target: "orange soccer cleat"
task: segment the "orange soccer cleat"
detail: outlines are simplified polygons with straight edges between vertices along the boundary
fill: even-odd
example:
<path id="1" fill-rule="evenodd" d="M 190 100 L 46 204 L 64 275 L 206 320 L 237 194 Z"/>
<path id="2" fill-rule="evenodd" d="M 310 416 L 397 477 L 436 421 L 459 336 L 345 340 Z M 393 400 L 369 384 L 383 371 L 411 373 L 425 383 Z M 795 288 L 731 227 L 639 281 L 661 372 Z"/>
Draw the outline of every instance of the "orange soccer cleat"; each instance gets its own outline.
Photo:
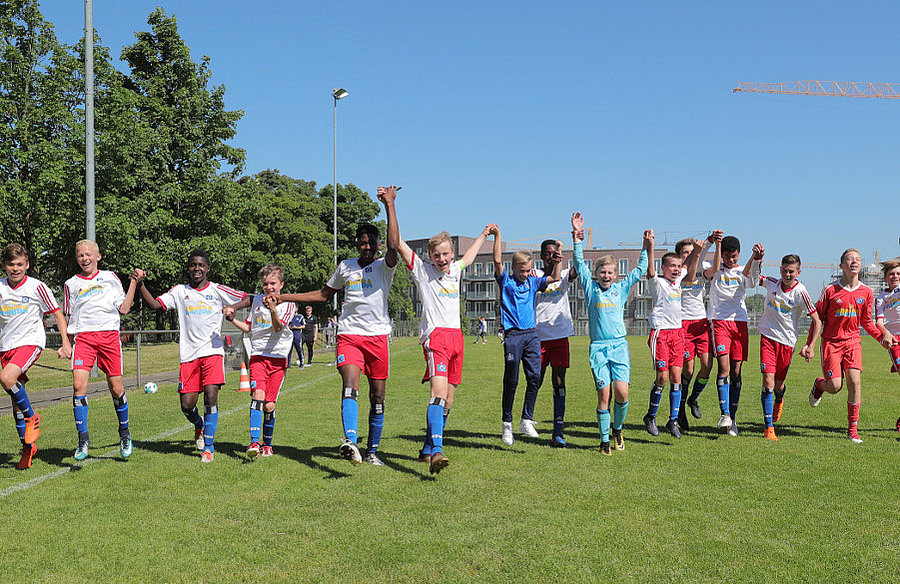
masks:
<path id="1" fill-rule="evenodd" d="M 41 418 L 39 414 L 36 412 L 33 416 L 25 418 L 26 425 L 25 427 L 24 442 L 27 444 L 32 444 L 40 437 L 40 428 Z"/>
<path id="2" fill-rule="evenodd" d="M 778 422 L 781 418 L 783 412 L 784 402 L 784 398 L 780 401 L 774 401 L 773 406 L 773 421 Z"/>
<path id="3" fill-rule="evenodd" d="M 778 441 L 779 440 L 775 432 L 774 427 L 766 427 L 765 429 L 764 436 L 766 439 L 774 441 Z"/>
<path id="4" fill-rule="evenodd" d="M 16 468 L 19 470 L 31 469 L 33 457 L 37 451 L 37 446 L 34 444 L 26 444 L 23 445 L 21 457 L 20 461 L 17 463 Z"/>

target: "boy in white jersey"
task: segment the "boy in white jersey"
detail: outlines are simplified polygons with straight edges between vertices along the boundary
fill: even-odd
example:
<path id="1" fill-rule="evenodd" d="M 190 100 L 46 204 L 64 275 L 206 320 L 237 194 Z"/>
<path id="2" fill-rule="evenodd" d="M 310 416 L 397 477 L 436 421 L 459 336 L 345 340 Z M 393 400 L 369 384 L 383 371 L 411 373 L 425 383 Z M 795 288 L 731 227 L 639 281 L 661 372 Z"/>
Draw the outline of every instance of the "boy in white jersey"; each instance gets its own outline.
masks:
<path id="1" fill-rule="evenodd" d="M 883 276 L 888 289 L 878 295 L 875 302 L 876 320 L 876 326 L 881 330 L 882 334 L 889 333 L 896 338 L 900 337 L 900 258 L 883 262 Z M 895 343 L 888 347 L 892 363 L 892 371 L 900 373 L 900 344 Z M 900 433 L 900 418 L 898 418 L 896 428 Z"/>
<path id="2" fill-rule="evenodd" d="M 656 274 L 654 261 L 650 261 L 647 274 L 653 306 L 649 316 L 651 331 L 648 341 L 656 377 L 651 390 L 648 410 L 643 419 L 646 430 L 653 436 L 659 436 L 656 418 L 665 385 L 670 381 L 670 415 L 665 429 L 675 438 L 682 438 L 677 420 L 680 412 L 682 390 L 681 379 L 684 356 L 684 334 L 682 326 L 682 281 L 687 273 L 695 274 L 702 248 L 702 242 L 694 242 L 693 250 L 687 261 L 686 270 L 683 269 L 682 258 L 677 254 L 669 251 L 661 257 L 661 275 Z M 654 253 L 654 240 L 651 235 L 649 255 L 652 259 Z"/>
<path id="3" fill-rule="evenodd" d="M 64 283 L 64 312 L 69 315 L 68 332 L 74 336 L 72 361 L 73 379 L 73 412 L 79 441 L 73 457 L 80 462 L 88 457 L 89 447 L 87 387 L 91 370 L 95 363 L 106 374 L 108 387 L 119 424 L 120 453 L 123 458 L 128 458 L 132 452 L 127 399 L 122 381 L 123 371 L 122 348 L 120 338 L 120 315 L 128 314 L 132 305 L 137 285 L 137 280 L 131 277 L 127 294 L 115 273 L 97 268 L 102 257 L 97 244 L 90 240 L 81 240 L 75 244 L 75 259 L 82 271 Z"/>
<path id="4" fill-rule="evenodd" d="M 540 380 L 538 387 L 542 385 L 548 365 L 551 369 L 551 379 L 553 390 L 554 419 L 551 447 L 567 447 L 563 434 L 565 410 L 566 382 L 566 372 L 570 365 L 569 337 L 574 335 L 574 328 L 568 296 L 569 283 L 577 280 L 577 273 L 573 265 L 568 271 L 562 273 L 559 281 L 548 284 L 544 290 L 537 293 L 535 307 L 536 329 L 540 338 L 541 368 Z M 553 271 L 561 256 L 562 243 L 557 240 L 548 239 L 541 243 L 541 257 L 545 270 L 534 269 L 534 276 L 541 277 Z"/>
<path id="5" fill-rule="evenodd" d="M 218 393 L 225 381 L 224 358 L 224 344 L 221 334 L 222 318 L 227 309 L 236 310 L 249 306 L 250 300 L 247 294 L 207 280 L 210 264 L 208 254 L 202 250 L 195 250 L 189 255 L 187 270 L 189 283 L 172 287 L 169 291 L 155 298 L 144 285 L 140 288 L 142 296 L 149 308 L 164 311 L 175 309 L 178 315 L 180 335 L 179 346 L 180 362 L 179 389 L 181 409 L 186 417 L 195 427 L 195 438 L 197 446 L 201 451 L 201 462 L 206 463 L 212 462 L 214 457 L 214 439 L 218 423 L 218 412 L 217 403 Z M 200 391 L 204 394 L 205 414 L 201 419 L 197 407 Z M 143 270 L 135 270 L 134 275 L 140 282 L 145 276 Z"/>
<path id="6" fill-rule="evenodd" d="M 392 328 L 388 307 L 388 297 L 397 264 L 397 249 L 389 239 L 388 248 L 382 259 L 377 257 L 380 245 L 380 232 L 374 225 L 364 224 L 356 229 L 356 244 L 359 254 L 358 258 L 342 260 L 326 284 L 319 290 L 302 293 L 278 295 L 278 301 L 293 301 L 298 303 L 327 302 L 338 290 L 343 290 L 342 310 L 338 318 L 336 349 L 336 365 L 342 380 L 341 416 L 345 438 L 339 448 L 339 456 L 358 466 L 363 460 L 357 444 L 358 436 L 358 395 L 361 373 L 368 377 L 370 406 L 366 461 L 377 466 L 385 465 L 377 453 L 383 431 L 386 390 L 386 384 L 390 371 L 389 335 Z M 391 229 L 390 214 L 387 228 Z"/>
<path id="7" fill-rule="evenodd" d="M 20 470 L 30 468 L 37 449 L 35 442 L 40 434 L 40 415 L 33 411 L 24 384 L 28 378 L 26 373 L 30 366 L 37 360 L 46 344 L 43 316 L 49 313 L 53 315 L 62 337 L 62 346 L 57 352 L 60 358 L 70 358 L 71 348 L 67 333 L 66 322 L 51 292 L 43 282 L 26 276 L 30 265 L 26 249 L 21 244 L 13 243 L 3 247 L 0 257 L 6 276 L 0 280 L 0 382 L 11 398 L 15 420 L 15 424 L 22 446 L 21 458 L 16 468 Z"/>
<path id="8" fill-rule="evenodd" d="M 388 218 L 388 246 L 396 244 L 400 255 L 410 270 L 422 302 L 422 314 L 419 327 L 419 338 L 422 344 L 426 365 L 422 382 L 430 382 L 431 395 L 426 413 L 426 439 L 419 460 L 430 464 L 430 472 L 435 475 L 448 466 L 449 460 L 442 452 L 443 430 L 452 405 L 456 388 L 461 382 L 464 346 L 461 328 L 459 296 L 462 272 L 474 259 L 491 230 L 497 228 L 495 224 L 488 225 L 458 261 L 453 260 L 454 250 L 449 234 L 442 232 L 428 240 L 428 254 L 433 263 L 425 263 L 400 237 L 395 208 L 396 189 L 379 187 L 378 198 L 384 203 Z"/>
<path id="9" fill-rule="evenodd" d="M 711 330 L 704 301 L 704 293 L 705 281 L 702 275 L 702 271 L 711 267 L 711 263 L 703 260 L 708 245 L 714 243 L 719 244 L 724 233 L 718 229 L 700 243 L 698 270 L 693 275 L 684 270 L 685 275 L 682 281 L 682 328 L 684 336 L 684 360 L 681 378 L 682 389 L 678 420 L 679 430 L 688 430 L 689 424 L 686 411 L 689 405 L 693 417 L 700 419 L 702 414 L 697 400 L 707 385 L 713 364 Z M 697 246 L 697 240 L 687 238 L 676 243 L 675 250 L 684 264 Z M 700 366 L 692 388 L 691 380 L 694 375 L 694 365 L 695 357 L 699 360 Z M 692 389 L 689 396 L 688 388 Z"/>
<path id="10" fill-rule="evenodd" d="M 275 264 L 268 264 L 259 270 L 263 294 L 255 296 L 248 316 L 245 321 L 235 320 L 231 310 L 226 309 L 226 319 L 233 323 L 242 332 L 250 334 L 251 353 L 249 367 L 251 390 L 250 419 L 250 444 L 247 449 L 247 455 L 253 461 L 259 456 L 268 457 L 273 455 L 272 441 L 274 431 L 276 402 L 283 383 L 293 342 L 293 333 L 287 325 L 296 313 L 296 305 L 290 301 L 279 305 L 274 295 L 280 294 L 284 285 L 282 268 Z"/>
<path id="11" fill-rule="evenodd" d="M 762 317 L 757 328 L 760 334 L 760 365 L 763 381 L 761 397 L 765 427 L 764 434 L 766 439 L 777 441 L 773 423 L 780 419 L 783 409 L 783 402 L 786 389 L 785 382 L 797 337 L 799 320 L 804 313 L 811 317 L 812 323 L 806 343 L 799 353 L 808 361 L 812 358 L 816 341 L 821 331 L 822 323 L 804 285 L 796 279 L 801 270 L 800 257 L 790 253 L 782 258 L 780 279 L 761 276 L 758 283 L 767 289 Z M 766 251 L 760 243 L 753 249 L 761 258 Z"/>
<path id="12" fill-rule="evenodd" d="M 760 260 L 755 253 L 743 268 L 739 267 L 740 241 L 735 236 L 725 236 L 716 248 L 713 266 L 703 272 L 704 277 L 711 281 L 709 296 L 708 316 L 712 323 L 714 348 L 718 365 L 717 384 L 721 415 L 717 427 L 725 429 L 730 436 L 738 436 L 738 430 L 735 420 L 742 385 L 741 370 L 742 363 L 749 358 L 749 346 L 748 317 L 745 301 L 746 289 L 755 285 L 759 278 Z"/>

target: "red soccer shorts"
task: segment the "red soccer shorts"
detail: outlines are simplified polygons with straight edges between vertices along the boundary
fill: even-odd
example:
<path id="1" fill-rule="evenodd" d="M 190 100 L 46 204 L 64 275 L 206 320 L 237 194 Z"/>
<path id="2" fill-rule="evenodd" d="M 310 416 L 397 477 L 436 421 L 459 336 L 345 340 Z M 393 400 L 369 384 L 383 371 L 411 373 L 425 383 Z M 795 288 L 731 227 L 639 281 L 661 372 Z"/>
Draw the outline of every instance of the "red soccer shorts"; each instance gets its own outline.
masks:
<path id="1" fill-rule="evenodd" d="M 891 371 L 894 372 L 900 371 L 900 345 L 895 345 L 889 348 L 889 352 L 891 359 L 892 363 L 892 367 Z"/>
<path id="2" fill-rule="evenodd" d="M 782 344 L 767 337 L 761 335 L 760 340 L 760 369 L 762 373 L 774 373 L 776 382 L 785 380 L 789 369 L 794 348 L 790 346 Z"/>
<path id="3" fill-rule="evenodd" d="M 178 393 L 199 393 L 206 385 L 225 385 L 224 355 L 212 355 L 201 357 L 189 362 L 181 363 Z"/>
<path id="4" fill-rule="evenodd" d="M 99 369 L 109 376 L 123 376 L 123 357 L 119 331 L 113 330 L 111 331 L 91 331 L 78 333 L 75 337 L 72 358 L 72 369 L 90 371 L 96 361 Z"/>
<path id="5" fill-rule="evenodd" d="M 5 368 L 9 363 L 17 366 L 22 370 L 18 380 L 24 383 L 28 381 L 26 372 L 30 367 L 38 358 L 42 352 L 41 348 L 35 345 L 24 345 L 0 353 L 0 368 Z"/>
<path id="6" fill-rule="evenodd" d="M 710 335 L 711 328 L 709 320 L 704 319 L 682 321 L 682 328 L 684 335 L 684 361 L 692 360 L 696 356 L 709 353 L 711 348 Z"/>
<path id="7" fill-rule="evenodd" d="M 648 345 L 651 351 L 651 356 L 652 362 L 656 371 L 666 371 L 672 367 L 683 367 L 684 343 L 683 329 L 679 328 L 677 329 L 652 329 L 648 341 Z"/>
<path id="8" fill-rule="evenodd" d="M 463 365 L 464 345 L 463 335 L 461 329 L 449 328 L 435 328 L 422 344 L 426 365 L 425 372 L 423 376 L 422 384 L 434 377 L 446 377 L 450 385 L 459 385 L 461 381 L 461 374 Z"/>
<path id="9" fill-rule="evenodd" d="M 249 368 L 249 373 L 251 381 L 251 392 L 263 390 L 265 394 L 264 400 L 267 402 L 276 402 L 284 381 L 285 374 L 287 367 L 287 359 L 262 356 L 255 355 L 250 357 Z"/>
<path id="10" fill-rule="evenodd" d="M 390 358 L 387 335 L 368 336 L 362 335 L 337 334 L 336 363 L 338 368 L 347 365 L 354 365 L 360 368 L 369 379 L 379 380 L 388 378 L 390 373 Z"/>
<path id="11" fill-rule="evenodd" d="M 842 371 L 849 369 L 856 369 L 862 371 L 861 339 L 857 338 L 853 338 L 840 341 L 830 341 L 823 339 L 821 347 L 821 359 L 823 375 L 826 379 L 830 379 L 834 377 L 842 377 Z"/>
<path id="12" fill-rule="evenodd" d="M 554 368 L 568 368 L 570 365 L 570 358 L 569 339 L 565 337 L 563 338 L 545 341 L 541 341 L 541 363 L 542 371 L 549 365 Z"/>
<path id="13" fill-rule="evenodd" d="M 732 361 L 747 361 L 749 356 L 749 335 L 747 322 L 740 321 L 712 320 L 713 339 L 716 356 L 728 355 Z"/>

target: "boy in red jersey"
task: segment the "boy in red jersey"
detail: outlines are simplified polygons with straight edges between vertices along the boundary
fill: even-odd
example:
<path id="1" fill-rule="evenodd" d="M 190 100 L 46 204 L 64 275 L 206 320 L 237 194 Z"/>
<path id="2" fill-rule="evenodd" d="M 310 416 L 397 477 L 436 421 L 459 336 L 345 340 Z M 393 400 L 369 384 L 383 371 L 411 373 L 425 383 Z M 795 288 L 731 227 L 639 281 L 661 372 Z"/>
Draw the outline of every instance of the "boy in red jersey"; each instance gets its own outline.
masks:
<path id="1" fill-rule="evenodd" d="M 894 336 L 900 335 L 900 258 L 883 262 L 883 271 L 884 279 L 887 284 L 887 290 L 881 293 L 876 299 L 876 325 L 883 333 L 888 333 Z M 900 344 L 896 343 L 888 348 L 892 363 L 891 371 L 900 373 Z M 896 427 L 900 433 L 900 418 L 898 418 Z"/>
<path id="2" fill-rule="evenodd" d="M 809 402 L 812 407 L 817 407 L 824 392 L 835 394 L 842 389 L 844 374 L 847 378 L 848 396 L 848 438 L 855 443 L 862 443 L 857 430 L 861 397 L 861 371 L 862 367 L 860 327 L 888 349 L 896 342 L 890 332 L 878 330 L 873 318 L 874 295 L 870 288 L 859 281 L 862 260 L 858 250 L 850 248 L 842 253 L 840 266 L 843 277 L 824 288 L 815 308 L 823 322 L 821 363 L 824 377 L 816 378 L 809 396 Z"/>

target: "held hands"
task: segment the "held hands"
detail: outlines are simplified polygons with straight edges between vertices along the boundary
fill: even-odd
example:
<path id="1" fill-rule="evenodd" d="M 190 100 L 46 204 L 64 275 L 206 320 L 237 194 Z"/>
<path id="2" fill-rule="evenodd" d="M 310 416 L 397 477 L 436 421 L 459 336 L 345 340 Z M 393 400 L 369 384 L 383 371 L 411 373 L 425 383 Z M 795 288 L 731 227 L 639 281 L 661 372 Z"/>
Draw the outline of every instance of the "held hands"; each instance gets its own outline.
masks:
<path id="1" fill-rule="evenodd" d="M 583 241 L 584 237 L 584 218 L 580 212 L 574 212 L 571 219 L 571 223 L 573 228 L 573 241 L 578 242 Z"/>
<path id="2" fill-rule="evenodd" d="M 800 355 L 808 362 L 814 357 L 814 348 L 809 345 L 805 345 L 800 351 Z"/>
<path id="3" fill-rule="evenodd" d="M 564 257 L 562 253 L 563 245 L 561 241 L 557 239 L 556 244 L 557 249 L 552 255 L 553 261 L 558 262 L 563 261 Z"/>
<path id="4" fill-rule="evenodd" d="M 756 243 L 753 247 L 753 254 L 752 258 L 755 260 L 759 260 L 763 259 L 765 252 L 765 247 L 760 243 Z"/>
<path id="5" fill-rule="evenodd" d="M 881 344 L 886 348 L 890 348 L 898 343 L 897 339 L 889 332 L 885 331 L 882 339 Z"/>
<path id="6" fill-rule="evenodd" d="M 386 187 L 381 186 L 377 187 L 377 197 L 383 204 L 387 205 L 394 202 L 397 194 L 394 185 L 390 185 L 392 186 Z"/>
<path id="7" fill-rule="evenodd" d="M 278 304 L 278 302 L 274 295 L 267 295 L 262 301 L 265 307 L 271 311 L 275 311 Z"/>
<path id="8" fill-rule="evenodd" d="M 271 293 L 267 295 L 263 301 L 263 303 L 267 306 L 270 299 L 276 304 L 274 305 L 281 304 L 283 301 L 280 294 Z"/>
<path id="9" fill-rule="evenodd" d="M 655 233 L 653 229 L 645 230 L 643 234 L 643 239 L 645 244 L 649 243 L 653 243 L 655 240 Z"/>
<path id="10" fill-rule="evenodd" d="M 227 306 L 222 308 L 222 310 L 224 318 L 229 321 L 232 321 L 234 318 L 235 311 L 233 307 Z"/>
<path id="11" fill-rule="evenodd" d="M 143 270 L 136 267 L 130 275 L 129 278 L 137 283 L 139 283 L 146 278 L 146 272 Z"/>
<path id="12" fill-rule="evenodd" d="M 500 230 L 499 226 L 495 223 L 490 223 L 483 229 L 482 235 L 486 237 L 490 235 L 496 236 L 500 235 Z"/>
<path id="13" fill-rule="evenodd" d="M 711 243 L 720 243 L 724 236 L 724 231 L 720 229 L 716 229 L 708 236 L 707 240 Z"/>
<path id="14" fill-rule="evenodd" d="M 72 351 L 71 346 L 67 344 L 69 343 L 65 343 L 57 350 L 58 358 L 63 359 L 70 359 L 72 355 Z"/>

